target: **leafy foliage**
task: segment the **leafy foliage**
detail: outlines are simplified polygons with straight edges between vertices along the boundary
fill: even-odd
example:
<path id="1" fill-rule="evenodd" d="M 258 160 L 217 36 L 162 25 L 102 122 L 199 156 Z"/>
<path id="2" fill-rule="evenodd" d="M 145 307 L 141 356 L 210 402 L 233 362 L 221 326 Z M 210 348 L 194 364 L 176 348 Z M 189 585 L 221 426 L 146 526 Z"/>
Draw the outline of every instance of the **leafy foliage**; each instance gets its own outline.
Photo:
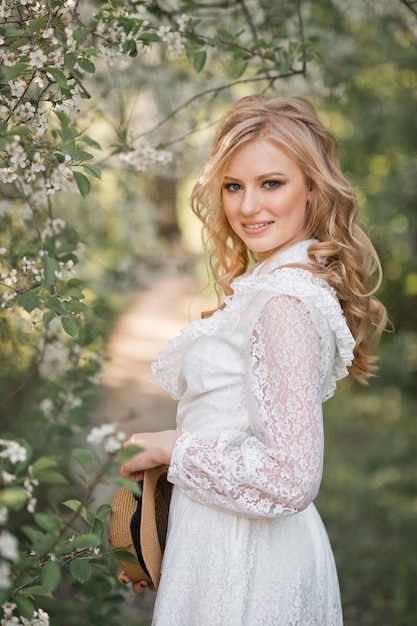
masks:
<path id="1" fill-rule="evenodd" d="M 168 171 L 174 159 L 166 140 L 152 143 L 131 131 L 125 117 L 125 103 L 136 99 L 128 71 L 135 66 L 142 75 L 143 90 L 149 89 L 148 76 L 152 67 L 152 89 L 157 93 L 159 67 L 172 81 L 194 76 L 206 84 L 187 101 L 173 105 L 170 112 L 155 128 L 175 127 L 174 118 L 180 118 L 184 135 L 197 125 L 191 105 L 203 97 L 215 97 L 242 81 L 270 85 L 284 77 L 305 73 L 308 46 L 299 33 L 257 36 L 257 27 L 248 12 L 242 16 L 237 5 L 223 6 L 224 19 L 194 2 L 185 2 L 173 11 L 149 2 L 80 2 L 73 0 L 10 1 L 0 6 L 0 212 L 3 223 L 0 245 L 0 339 L 5 359 L 1 365 L 2 415 L 3 436 L 0 440 L 0 598 L 4 623 L 61 624 L 80 623 L 77 603 L 65 601 L 69 591 L 82 602 L 82 619 L 91 624 L 119 624 L 117 606 L 123 598 L 115 576 L 115 560 L 106 544 L 109 505 L 94 507 L 95 488 L 113 472 L 124 435 L 109 425 L 93 429 L 89 441 L 104 444 L 105 459 L 78 443 L 89 422 L 96 386 L 100 379 L 109 316 L 120 306 L 120 276 L 107 270 L 92 272 L 88 256 L 106 252 L 110 229 L 84 201 L 93 197 L 97 204 L 103 179 L 124 180 L 126 194 L 138 196 L 137 177 L 128 172 L 142 172 L 141 197 L 145 196 L 146 174 L 162 167 Z M 147 229 L 146 209 L 137 230 L 157 248 L 155 231 Z M 97 291 L 103 284 L 108 291 L 113 281 L 119 301 L 115 304 Z M 114 80 L 124 81 L 119 110 L 114 107 Z M 102 122 L 112 131 L 96 130 Z M 219 74 L 225 79 L 221 85 L 216 81 Z M 146 111 L 139 117 L 148 124 Z"/>

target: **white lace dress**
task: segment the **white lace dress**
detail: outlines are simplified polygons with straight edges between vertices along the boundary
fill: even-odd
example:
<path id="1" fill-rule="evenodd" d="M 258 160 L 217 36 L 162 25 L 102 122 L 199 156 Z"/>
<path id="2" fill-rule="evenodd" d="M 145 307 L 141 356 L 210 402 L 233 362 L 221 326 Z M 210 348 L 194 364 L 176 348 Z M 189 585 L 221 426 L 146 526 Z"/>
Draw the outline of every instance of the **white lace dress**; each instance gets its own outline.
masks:
<path id="1" fill-rule="evenodd" d="M 325 282 L 305 270 L 280 266 L 293 262 L 308 263 L 306 251 L 312 240 L 295 245 L 235 281 L 233 296 L 227 299 L 227 306 L 209 318 L 192 323 L 175 338 L 153 366 L 153 380 L 178 400 L 177 426 L 183 432 L 175 445 L 168 477 L 174 485 L 167 543 L 152 626 L 339 626 L 343 623 L 337 574 L 327 535 L 313 502 L 321 483 L 323 455 L 322 402 L 334 393 L 337 380 L 347 375 L 346 366 L 351 363 L 354 342 L 334 293 Z"/>

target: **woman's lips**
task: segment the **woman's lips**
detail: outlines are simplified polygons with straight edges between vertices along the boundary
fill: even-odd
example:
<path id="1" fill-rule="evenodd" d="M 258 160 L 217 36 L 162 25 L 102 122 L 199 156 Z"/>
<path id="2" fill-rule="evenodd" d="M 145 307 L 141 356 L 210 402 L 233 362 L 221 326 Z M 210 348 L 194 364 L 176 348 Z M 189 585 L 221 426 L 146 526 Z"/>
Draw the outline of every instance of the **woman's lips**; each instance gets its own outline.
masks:
<path id="1" fill-rule="evenodd" d="M 246 233 L 251 234 L 259 234 L 265 231 L 270 225 L 274 223 L 273 221 L 263 221 L 265 222 L 249 223 L 243 223 L 242 226 Z"/>

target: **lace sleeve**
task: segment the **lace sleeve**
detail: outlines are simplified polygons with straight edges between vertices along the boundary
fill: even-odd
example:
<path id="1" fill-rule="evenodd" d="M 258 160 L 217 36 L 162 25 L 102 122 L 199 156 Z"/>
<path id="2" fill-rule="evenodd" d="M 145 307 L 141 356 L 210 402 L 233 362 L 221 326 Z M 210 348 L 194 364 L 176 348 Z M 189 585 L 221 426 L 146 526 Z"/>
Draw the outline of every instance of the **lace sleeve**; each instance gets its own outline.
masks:
<path id="1" fill-rule="evenodd" d="M 193 500 L 247 516 L 268 517 L 293 514 L 304 509 L 316 496 L 321 479 L 323 451 L 322 409 L 319 377 L 320 365 L 319 337 L 305 305 L 298 299 L 287 295 L 271 297 L 264 306 L 250 336 L 245 352 L 247 376 L 246 384 L 251 435 L 225 430 L 213 437 L 184 433 L 178 440 L 173 453 L 169 476 L 172 482 L 181 486 Z"/>

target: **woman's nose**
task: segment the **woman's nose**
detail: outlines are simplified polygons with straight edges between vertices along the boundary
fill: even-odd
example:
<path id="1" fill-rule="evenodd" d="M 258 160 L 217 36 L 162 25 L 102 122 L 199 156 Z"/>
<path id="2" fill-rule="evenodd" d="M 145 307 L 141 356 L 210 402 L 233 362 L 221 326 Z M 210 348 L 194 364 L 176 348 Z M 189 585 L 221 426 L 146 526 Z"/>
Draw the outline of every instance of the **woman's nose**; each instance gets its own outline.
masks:
<path id="1" fill-rule="evenodd" d="M 242 200 L 240 208 L 241 213 L 246 216 L 258 213 L 261 209 L 261 205 L 259 195 L 256 190 L 253 190 L 246 188 L 242 196 Z"/>

